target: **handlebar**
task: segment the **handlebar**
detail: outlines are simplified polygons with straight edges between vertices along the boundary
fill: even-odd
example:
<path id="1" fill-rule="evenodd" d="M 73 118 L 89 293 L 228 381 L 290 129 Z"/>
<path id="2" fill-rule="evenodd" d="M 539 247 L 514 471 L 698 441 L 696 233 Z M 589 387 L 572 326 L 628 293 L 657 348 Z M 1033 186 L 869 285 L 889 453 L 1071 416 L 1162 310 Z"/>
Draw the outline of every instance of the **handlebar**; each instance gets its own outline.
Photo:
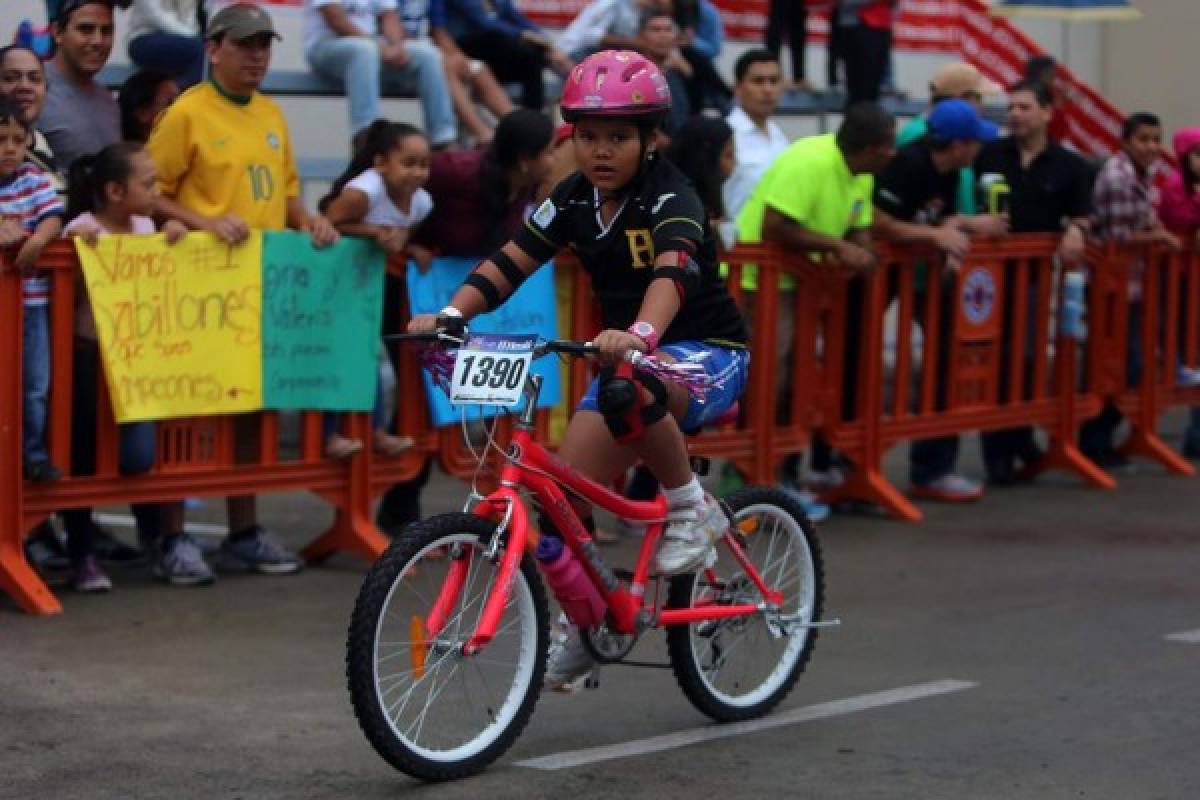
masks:
<path id="1" fill-rule="evenodd" d="M 636 368 L 663 380 L 679 385 L 702 402 L 709 390 L 719 386 L 697 360 L 665 361 L 635 350 L 628 350 L 624 358 Z M 388 341 L 410 341 L 436 345 L 426 349 L 422 359 L 423 365 L 434 377 L 438 383 L 448 385 L 449 376 L 454 370 L 453 357 L 445 350 L 464 345 L 464 338 L 433 330 L 432 332 L 395 334 L 383 337 Z M 535 359 L 551 352 L 575 357 L 587 357 L 599 354 L 599 350 L 591 341 L 565 340 L 546 340 L 539 343 L 534 351 Z"/>

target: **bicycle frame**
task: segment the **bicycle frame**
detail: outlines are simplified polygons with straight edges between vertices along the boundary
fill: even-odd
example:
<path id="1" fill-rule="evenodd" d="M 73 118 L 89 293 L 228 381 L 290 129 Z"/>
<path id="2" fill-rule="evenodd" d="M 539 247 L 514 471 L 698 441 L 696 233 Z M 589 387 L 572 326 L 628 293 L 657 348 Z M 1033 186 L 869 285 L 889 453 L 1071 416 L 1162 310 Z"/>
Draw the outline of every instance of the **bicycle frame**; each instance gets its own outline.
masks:
<path id="1" fill-rule="evenodd" d="M 463 647 L 464 656 L 477 653 L 494 637 L 524 551 L 536 547 L 536 540 L 529 537 L 529 515 L 518 490 L 529 490 L 608 604 L 608 626 L 616 634 L 635 634 L 649 627 L 671 626 L 759 613 L 783 602 L 781 593 L 771 590 L 746 556 L 731 529 L 723 538 L 723 544 L 765 600 L 762 604 L 719 605 L 709 604 L 677 609 L 659 609 L 646 600 L 645 592 L 667 509 L 662 495 L 650 502 L 632 501 L 596 482 L 550 453 L 534 439 L 530 413 L 514 429 L 498 489 L 475 505 L 472 513 L 497 522 L 496 534 L 485 557 L 495 557 L 503 545 L 499 574 L 484 604 L 475 632 Z M 601 559 L 595 545 L 559 484 L 569 488 L 595 505 L 626 519 L 648 523 L 629 586 L 622 585 Z M 458 599 L 468 574 L 473 551 L 467 550 L 464 556 L 455 559 L 424 626 L 430 639 L 437 636 Z M 716 575 L 706 567 L 706 578 L 715 584 Z"/>

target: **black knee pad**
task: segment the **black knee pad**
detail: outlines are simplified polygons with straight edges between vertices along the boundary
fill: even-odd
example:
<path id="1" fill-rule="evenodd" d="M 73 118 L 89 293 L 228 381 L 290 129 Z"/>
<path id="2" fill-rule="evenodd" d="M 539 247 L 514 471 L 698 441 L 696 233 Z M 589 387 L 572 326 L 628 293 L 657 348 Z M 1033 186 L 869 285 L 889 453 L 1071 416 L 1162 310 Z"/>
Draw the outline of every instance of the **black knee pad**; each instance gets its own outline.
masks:
<path id="1" fill-rule="evenodd" d="M 615 368 L 606 368 L 600 372 L 597 396 L 597 406 L 607 426 L 617 442 L 624 444 L 637 439 L 641 436 L 646 426 L 656 423 L 666 415 L 666 388 L 657 378 L 634 371 L 632 365 L 624 363 Z M 643 390 L 650 391 L 652 398 L 649 403 L 645 400 Z"/>

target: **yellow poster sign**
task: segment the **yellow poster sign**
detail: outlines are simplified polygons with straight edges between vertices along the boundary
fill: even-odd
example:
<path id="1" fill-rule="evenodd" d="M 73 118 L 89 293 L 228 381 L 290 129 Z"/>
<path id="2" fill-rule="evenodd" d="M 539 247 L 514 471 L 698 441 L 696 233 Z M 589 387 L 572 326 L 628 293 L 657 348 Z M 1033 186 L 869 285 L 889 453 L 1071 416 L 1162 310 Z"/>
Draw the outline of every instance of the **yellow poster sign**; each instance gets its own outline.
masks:
<path id="1" fill-rule="evenodd" d="M 94 314 L 116 420 L 122 422 L 251 411 L 262 407 L 261 310 L 262 306 L 261 267 L 262 235 L 256 232 L 242 246 L 229 246 L 207 233 L 191 233 L 174 245 L 168 245 L 163 236 L 101 236 L 94 248 L 79 239 L 75 240 Z"/>

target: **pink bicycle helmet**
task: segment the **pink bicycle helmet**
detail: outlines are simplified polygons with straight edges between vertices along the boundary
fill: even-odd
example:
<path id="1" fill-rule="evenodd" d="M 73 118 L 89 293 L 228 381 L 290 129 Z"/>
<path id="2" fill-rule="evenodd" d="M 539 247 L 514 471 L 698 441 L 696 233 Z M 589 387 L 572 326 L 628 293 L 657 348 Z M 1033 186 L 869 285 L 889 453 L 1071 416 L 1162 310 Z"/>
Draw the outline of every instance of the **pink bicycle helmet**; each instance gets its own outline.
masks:
<path id="1" fill-rule="evenodd" d="M 572 69 L 566 80 L 561 99 L 561 112 L 565 121 L 572 122 L 587 116 L 649 118 L 663 115 L 670 109 L 671 95 L 665 77 L 655 64 L 637 52 L 624 50 L 608 50 L 594 53 Z"/>

